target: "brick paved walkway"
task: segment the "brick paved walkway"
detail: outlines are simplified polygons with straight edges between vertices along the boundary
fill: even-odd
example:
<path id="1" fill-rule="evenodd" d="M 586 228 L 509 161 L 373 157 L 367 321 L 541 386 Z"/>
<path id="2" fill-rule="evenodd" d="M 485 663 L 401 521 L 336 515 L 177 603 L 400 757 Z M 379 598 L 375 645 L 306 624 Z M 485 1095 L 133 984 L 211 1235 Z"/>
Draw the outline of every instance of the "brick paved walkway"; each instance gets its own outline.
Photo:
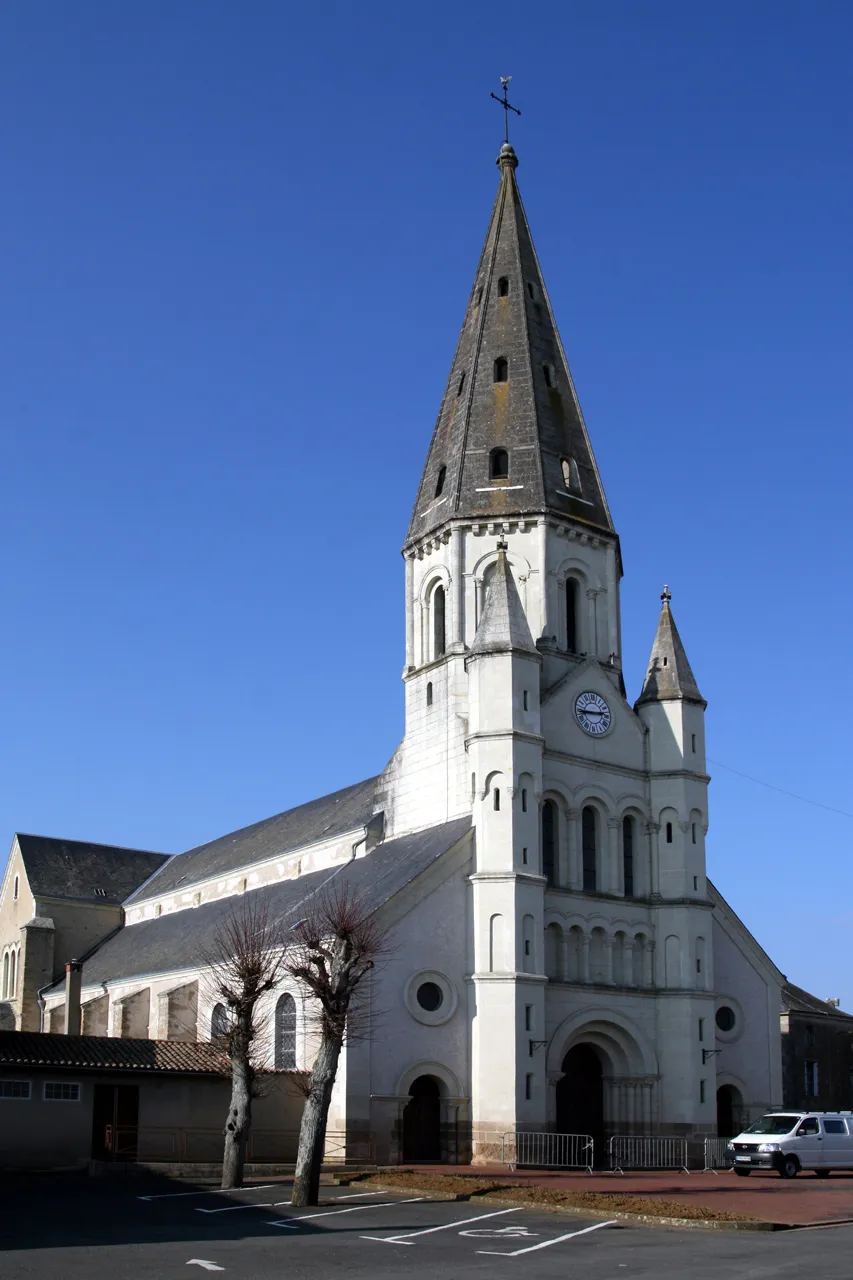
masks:
<path id="1" fill-rule="evenodd" d="M 727 1170 L 718 1173 L 638 1172 L 622 1176 L 605 1173 L 592 1175 L 521 1169 L 509 1174 L 505 1166 L 405 1165 L 420 1172 L 491 1178 L 557 1189 L 605 1192 L 609 1191 L 704 1205 L 739 1212 L 768 1222 L 798 1224 L 820 1223 L 840 1219 L 853 1219 L 853 1172 L 819 1180 L 811 1173 L 800 1174 L 795 1180 L 784 1180 L 774 1173 L 751 1173 L 750 1178 L 739 1178 Z"/>

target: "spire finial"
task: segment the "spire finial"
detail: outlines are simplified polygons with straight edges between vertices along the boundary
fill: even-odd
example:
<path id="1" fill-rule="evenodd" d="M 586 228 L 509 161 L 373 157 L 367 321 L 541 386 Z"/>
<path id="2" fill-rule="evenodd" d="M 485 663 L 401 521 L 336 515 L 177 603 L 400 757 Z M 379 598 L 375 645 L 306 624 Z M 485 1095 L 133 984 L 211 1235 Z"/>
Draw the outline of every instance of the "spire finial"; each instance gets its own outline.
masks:
<path id="1" fill-rule="evenodd" d="M 502 87 L 502 98 L 492 92 L 489 96 L 499 102 L 503 108 L 505 113 L 505 138 L 504 145 L 509 147 L 508 126 L 508 115 L 511 110 L 520 117 L 521 111 L 509 103 L 507 97 L 508 85 L 513 76 L 499 77 Z"/>
<path id="2" fill-rule="evenodd" d="M 664 604 L 668 605 L 672 597 L 668 587 L 669 586 L 665 584 L 663 591 L 660 598 Z"/>

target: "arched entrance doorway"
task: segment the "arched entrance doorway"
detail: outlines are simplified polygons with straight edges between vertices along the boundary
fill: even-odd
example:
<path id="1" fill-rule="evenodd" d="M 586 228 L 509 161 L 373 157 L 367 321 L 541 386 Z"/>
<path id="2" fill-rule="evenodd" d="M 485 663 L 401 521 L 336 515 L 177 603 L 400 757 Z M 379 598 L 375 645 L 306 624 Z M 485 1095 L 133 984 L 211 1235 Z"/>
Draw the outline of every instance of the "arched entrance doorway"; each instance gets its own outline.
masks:
<path id="1" fill-rule="evenodd" d="M 404 1106 L 402 1119 L 403 1159 L 407 1161 L 438 1161 L 441 1157 L 441 1093 L 439 1084 L 432 1076 L 422 1075 L 414 1080 L 409 1089 L 410 1100 Z"/>
<path id="2" fill-rule="evenodd" d="M 603 1150 L 604 1124 L 604 1098 L 602 1061 L 593 1046 L 581 1042 L 569 1050 L 562 1063 L 563 1076 L 556 1086 L 557 1120 L 557 1131 L 563 1133 L 588 1134 L 594 1139 L 597 1153 Z"/>
<path id="3" fill-rule="evenodd" d="M 741 1128 L 740 1120 L 742 1109 L 742 1098 L 740 1092 L 734 1085 L 724 1084 L 717 1089 L 717 1133 L 719 1137 L 735 1137 Z"/>

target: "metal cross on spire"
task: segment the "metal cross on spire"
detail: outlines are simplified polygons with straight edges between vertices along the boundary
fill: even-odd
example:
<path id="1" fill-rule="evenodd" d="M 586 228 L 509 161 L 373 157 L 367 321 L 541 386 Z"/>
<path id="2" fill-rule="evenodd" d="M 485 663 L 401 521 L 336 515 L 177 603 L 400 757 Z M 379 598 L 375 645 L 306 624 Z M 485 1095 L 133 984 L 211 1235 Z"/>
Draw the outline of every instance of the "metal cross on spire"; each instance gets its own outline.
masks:
<path id="1" fill-rule="evenodd" d="M 510 110 L 520 116 L 521 111 L 509 103 L 507 97 L 508 89 L 508 85 L 513 76 L 499 77 L 502 86 L 503 98 L 491 92 L 490 97 L 499 102 L 503 108 L 505 113 L 505 143 L 509 144 L 508 129 L 508 117 Z"/>

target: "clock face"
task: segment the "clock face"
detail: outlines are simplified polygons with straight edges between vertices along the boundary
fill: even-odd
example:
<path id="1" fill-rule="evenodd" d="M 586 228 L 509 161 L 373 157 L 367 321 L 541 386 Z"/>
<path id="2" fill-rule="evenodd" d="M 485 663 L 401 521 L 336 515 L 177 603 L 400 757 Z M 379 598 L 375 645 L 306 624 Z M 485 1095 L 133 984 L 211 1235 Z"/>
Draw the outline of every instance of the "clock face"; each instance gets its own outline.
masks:
<path id="1" fill-rule="evenodd" d="M 575 715 L 578 722 L 584 731 L 593 736 L 601 736 L 609 730 L 612 722 L 612 715 L 608 704 L 599 694 L 590 691 L 579 693 L 575 701 Z"/>

